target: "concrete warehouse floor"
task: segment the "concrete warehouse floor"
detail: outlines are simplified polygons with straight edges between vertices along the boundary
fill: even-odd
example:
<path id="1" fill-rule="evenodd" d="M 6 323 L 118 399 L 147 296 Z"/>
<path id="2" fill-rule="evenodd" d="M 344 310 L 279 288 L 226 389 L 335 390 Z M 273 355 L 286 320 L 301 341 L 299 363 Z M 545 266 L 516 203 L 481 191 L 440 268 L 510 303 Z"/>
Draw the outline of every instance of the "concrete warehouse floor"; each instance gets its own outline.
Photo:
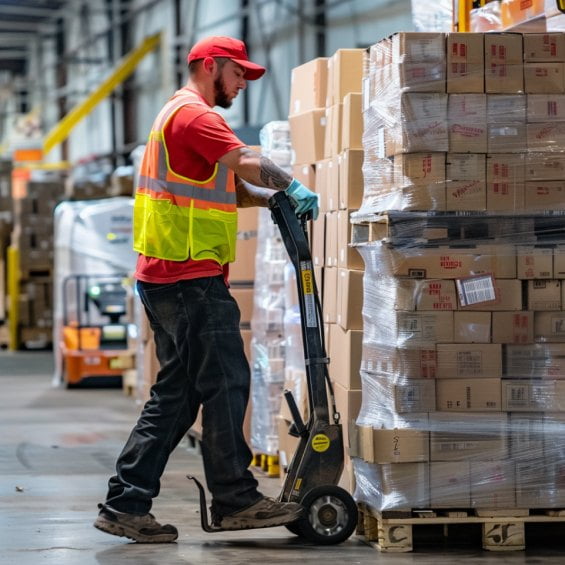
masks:
<path id="1" fill-rule="evenodd" d="M 184 477 L 188 472 L 203 477 L 200 455 L 185 442 L 173 455 L 163 479 L 161 494 L 154 504 L 154 512 L 159 520 L 174 523 L 180 530 L 178 543 L 162 545 L 135 544 L 128 540 L 107 535 L 91 527 L 97 512 L 96 504 L 102 500 L 117 455 L 127 437 L 139 410 L 132 398 L 126 396 L 118 389 L 98 389 L 68 390 L 51 387 L 52 355 L 48 352 L 2 352 L 0 357 L 0 564 L 21 565 L 116 565 L 129 563 L 137 565 L 240 564 L 259 563 L 274 564 L 347 564 L 391 563 L 398 565 L 452 564 L 456 562 L 491 564 L 562 564 L 565 559 L 565 525 L 542 536 L 527 535 L 527 551 L 521 552 L 491 553 L 480 550 L 480 537 L 463 535 L 464 546 L 445 542 L 422 543 L 414 553 L 382 554 L 354 536 L 340 546 L 320 547 L 303 543 L 284 528 L 207 535 L 200 528 L 196 487 Z M 279 489 L 279 480 L 260 477 L 265 494 L 276 495 Z"/>

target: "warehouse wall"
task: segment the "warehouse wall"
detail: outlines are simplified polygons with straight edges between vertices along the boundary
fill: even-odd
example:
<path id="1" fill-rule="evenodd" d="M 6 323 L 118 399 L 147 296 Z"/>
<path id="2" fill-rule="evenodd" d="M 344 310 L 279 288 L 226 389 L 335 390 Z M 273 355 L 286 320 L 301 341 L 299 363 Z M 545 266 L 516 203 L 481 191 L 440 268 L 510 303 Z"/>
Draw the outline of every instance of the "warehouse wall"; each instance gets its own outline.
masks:
<path id="1" fill-rule="evenodd" d="M 325 4 L 325 49 L 321 52 L 315 0 L 300 1 L 246 0 L 239 2 L 220 0 L 209 2 L 194 0 L 133 0 L 128 12 L 120 13 L 117 1 L 111 6 L 104 0 L 92 0 L 88 3 L 70 2 L 56 29 L 63 30 L 64 51 L 73 55 L 63 66 L 57 48 L 57 35 L 38 41 L 29 68 L 29 78 L 35 85 L 31 93 L 32 106 L 40 109 L 44 129 L 47 133 L 58 120 L 62 103 L 67 112 L 102 82 L 122 54 L 137 46 L 150 34 L 163 31 L 162 49 L 149 54 L 139 65 L 133 78 L 117 89 L 117 96 L 105 100 L 74 129 L 67 144 L 67 159 L 72 163 L 92 156 L 123 150 L 145 140 L 153 118 L 165 100 L 186 78 L 186 54 L 190 44 L 207 35 L 231 35 L 242 37 L 247 29 L 247 41 L 252 59 L 268 66 L 268 74 L 260 81 L 250 84 L 245 95 L 237 98 L 232 108 L 224 112 L 232 127 L 260 126 L 272 120 L 287 119 L 291 68 L 320 55 L 329 55 L 342 47 L 364 47 L 395 31 L 413 29 L 410 0 L 327 0 Z M 128 35 L 120 36 L 124 28 L 114 24 L 121 17 L 127 19 L 129 27 Z M 63 155 L 59 146 L 47 156 L 50 161 L 60 160 Z M 117 127 L 112 129 L 112 112 Z M 113 49 L 109 32 L 113 28 Z M 126 132 L 122 129 L 126 114 Z"/>

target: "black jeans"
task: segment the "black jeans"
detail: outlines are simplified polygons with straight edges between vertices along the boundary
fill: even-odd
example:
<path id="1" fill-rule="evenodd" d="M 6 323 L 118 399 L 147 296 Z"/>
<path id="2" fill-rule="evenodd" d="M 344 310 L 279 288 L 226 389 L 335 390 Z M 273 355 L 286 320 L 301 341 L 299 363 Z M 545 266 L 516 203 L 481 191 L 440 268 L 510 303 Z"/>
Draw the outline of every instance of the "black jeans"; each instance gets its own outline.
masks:
<path id="1" fill-rule="evenodd" d="M 147 514 L 160 489 L 160 479 L 170 455 L 194 422 L 201 404 L 203 408 L 202 454 L 207 485 L 212 495 L 212 507 L 215 514 L 226 515 L 254 504 L 263 496 L 257 490 L 257 482 L 248 468 L 253 457 L 243 435 L 243 423 L 250 390 L 250 373 L 239 328 L 240 310 L 229 292 L 222 276 L 182 280 L 171 284 L 153 284 L 138 282 L 138 290 L 153 330 L 160 369 L 148 400 L 116 464 L 116 475 L 111 478 L 106 502 L 116 510 L 136 514 Z"/>

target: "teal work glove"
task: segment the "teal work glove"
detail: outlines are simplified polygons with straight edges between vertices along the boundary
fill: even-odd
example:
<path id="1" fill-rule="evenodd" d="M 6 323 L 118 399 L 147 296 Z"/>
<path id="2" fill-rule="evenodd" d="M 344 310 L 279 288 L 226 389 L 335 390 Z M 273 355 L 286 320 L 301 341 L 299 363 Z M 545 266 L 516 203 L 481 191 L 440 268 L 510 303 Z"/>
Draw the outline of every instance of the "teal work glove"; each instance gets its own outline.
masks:
<path id="1" fill-rule="evenodd" d="M 284 191 L 293 199 L 296 204 L 295 212 L 297 216 L 302 215 L 310 211 L 311 211 L 313 219 L 316 220 L 319 212 L 319 195 L 313 192 L 296 179 L 293 180 L 290 185 Z"/>

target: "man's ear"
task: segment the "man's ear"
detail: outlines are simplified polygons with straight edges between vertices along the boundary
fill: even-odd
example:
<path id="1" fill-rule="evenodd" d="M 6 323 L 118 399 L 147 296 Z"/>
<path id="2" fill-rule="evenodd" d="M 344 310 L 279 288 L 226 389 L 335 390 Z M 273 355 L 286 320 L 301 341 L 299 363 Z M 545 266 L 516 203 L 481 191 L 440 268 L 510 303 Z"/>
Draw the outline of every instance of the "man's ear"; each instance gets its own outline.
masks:
<path id="1" fill-rule="evenodd" d="M 215 61 L 213 57 L 207 57 L 204 58 L 202 65 L 206 72 L 214 73 L 215 69 Z"/>

